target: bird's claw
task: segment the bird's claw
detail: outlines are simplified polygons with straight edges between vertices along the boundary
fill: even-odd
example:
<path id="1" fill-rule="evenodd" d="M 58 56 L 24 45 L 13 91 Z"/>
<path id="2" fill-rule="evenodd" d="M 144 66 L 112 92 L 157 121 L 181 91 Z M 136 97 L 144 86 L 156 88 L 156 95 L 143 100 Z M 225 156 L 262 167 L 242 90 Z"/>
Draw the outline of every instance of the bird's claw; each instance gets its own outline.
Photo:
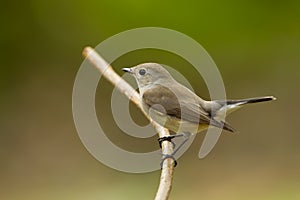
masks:
<path id="1" fill-rule="evenodd" d="M 160 164 L 162 169 L 163 165 L 163 164 L 165 160 L 169 158 L 173 159 L 174 167 L 174 169 L 177 165 L 177 162 L 173 155 L 165 154 L 164 153 Z"/>
<path id="2" fill-rule="evenodd" d="M 172 143 L 173 147 L 173 149 L 174 149 L 176 145 L 175 144 L 172 140 L 172 139 L 176 137 L 174 136 L 166 136 L 158 138 L 158 140 L 160 148 L 162 148 L 162 142 L 164 141 L 168 141 Z"/>

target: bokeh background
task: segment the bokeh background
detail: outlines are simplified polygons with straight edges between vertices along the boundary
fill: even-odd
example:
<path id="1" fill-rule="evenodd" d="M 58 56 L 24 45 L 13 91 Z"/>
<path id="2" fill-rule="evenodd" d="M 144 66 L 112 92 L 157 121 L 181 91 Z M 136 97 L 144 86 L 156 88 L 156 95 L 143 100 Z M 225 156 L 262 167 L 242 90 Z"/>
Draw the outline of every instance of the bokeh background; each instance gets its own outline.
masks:
<path id="1" fill-rule="evenodd" d="M 300 2 L 295 0 L 283 1 L 163 1 L 150 0 L 138 1 L 98 1 L 94 0 L 82 1 L 46 1 L 31 0 L 27 1 L 2 1 L 0 9 L 1 30 L 0 35 L 1 52 L 0 85 L 1 94 L 0 105 L 0 200 L 71 199 L 153 199 L 157 188 L 160 175 L 160 171 L 144 174 L 129 174 L 116 171 L 105 166 L 93 158 L 83 146 L 78 136 L 73 122 L 71 106 L 72 89 L 75 76 L 83 59 L 81 53 L 84 47 L 88 45 L 94 46 L 111 36 L 125 30 L 138 27 L 151 26 L 165 27 L 179 31 L 197 40 L 211 55 L 223 76 L 228 98 L 240 98 L 265 95 L 274 95 L 278 98 L 276 102 L 252 105 L 230 116 L 227 120 L 241 132 L 236 135 L 224 133 L 211 154 L 203 160 L 198 159 L 198 151 L 205 134 L 199 134 L 191 147 L 179 161 L 175 174 L 173 188 L 170 199 L 273 199 L 300 199 L 300 136 L 298 127 L 300 94 L 299 95 L 300 73 Z M 109 109 L 112 86 L 104 80 L 100 80 L 97 94 L 97 110 L 99 115 L 108 116 L 103 123 L 110 132 L 112 141 L 124 148 L 134 151 L 144 151 L 157 149 L 156 136 L 145 140 L 131 138 L 122 133 L 114 123 Z M 146 60 L 161 60 L 165 63 L 173 66 L 189 79 L 196 92 L 205 98 L 209 97 L 205 86 L 200 78 L 193 75 L 185 61 L 167 52 L 151 50 L 131 52 L 121 57 L 113 63 L 117 72 L 122 75 L 121 67 L 133 65 Z M 143 115 L 131 105 L 132 115 L 137 123 L 146 124 L 146 119 L 137 120 Z"/>

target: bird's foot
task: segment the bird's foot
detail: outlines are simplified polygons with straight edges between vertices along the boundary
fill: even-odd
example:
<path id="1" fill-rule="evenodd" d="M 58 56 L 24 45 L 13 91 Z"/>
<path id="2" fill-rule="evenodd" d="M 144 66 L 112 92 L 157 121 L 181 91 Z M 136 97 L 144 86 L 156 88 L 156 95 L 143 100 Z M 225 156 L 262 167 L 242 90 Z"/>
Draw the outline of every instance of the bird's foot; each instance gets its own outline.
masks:
<path id="1" fill-rule="evenodd" d="M 160 164 L 161 168 L 163 167 L 163 164 L 165 160 L 169 158 L 173 159 L 174 167 L 174 169 L 177 165 L 177 162 L 173 155 L 165 154 L 164 153 Z"/>
<path id="2" fill-rule="evenodd" d="M 174 149 L 176 145 L 175 144 L 172 140 L 172 139 L 176 137 L 174 136 L 166 136 L 158 138 L 158 140 L 160 148 L 162 148 L 162 142 L 164 141 L 168 141 L 172 143 L 173 147 L 173 149 Z"/>

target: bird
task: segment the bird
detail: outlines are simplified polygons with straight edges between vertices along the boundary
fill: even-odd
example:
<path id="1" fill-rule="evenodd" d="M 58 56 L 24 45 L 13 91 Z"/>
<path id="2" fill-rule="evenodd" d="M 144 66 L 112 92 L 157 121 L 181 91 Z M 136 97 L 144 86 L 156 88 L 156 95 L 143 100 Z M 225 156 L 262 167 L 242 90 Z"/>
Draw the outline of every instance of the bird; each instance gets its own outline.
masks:
<path id="1" fill-rule="evenodd" d="M 174 159 L 175 167 L 177 163 L 174 156 L 187 141 L 192 134 L 195 134 L 205 130 L 212 126 L 234 133 L 236 130 L 229 123 L 224 120 L 226 116 L 244 106 L 248 104 L 270 101 L 277 99 L 273 96 L 266 96 L 235 100 L 204 100 L 188 88 L 176 81 L 171 75 L 161 64 L 155 63 L 143 63 L 130 68 L 122 68 L 123 71 L 132 75 L 136 80 L 138 87 L 143 110 L 149 115 L 151 119 L 167 129 L 175 133 L 174 135 L 158 138 L 161 147 L 161 142 L 167 140 L 171 142 L 172 139 L 176 137 L 184 137 L 183 142 L 175 149 L 171 155 L 163 155 L 161 166 L 165 159 L 170 158 Z"/>

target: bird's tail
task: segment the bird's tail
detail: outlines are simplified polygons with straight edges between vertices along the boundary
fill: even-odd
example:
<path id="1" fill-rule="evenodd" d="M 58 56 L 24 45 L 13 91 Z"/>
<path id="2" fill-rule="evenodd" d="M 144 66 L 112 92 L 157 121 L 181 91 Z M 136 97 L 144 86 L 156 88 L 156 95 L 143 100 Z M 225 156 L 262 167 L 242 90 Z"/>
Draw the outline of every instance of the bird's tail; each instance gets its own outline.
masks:
<path id="1" fill-rule="evenodd" d="M 276 98 L 272 96 L 267 96 L 263 97 L 257 97 L 245 99 L 239 100 L 226 100 L 226 104 L 229 105 L 234 105 L 239 106 L 245 104 L 255 103 L 268 101 L 275 100 L 276 100 Z"/>
<path id="2" fill-rule="evenodd" d="M 218 121 L 219 118 L 219 120 L 242 107 L 243 105 L 267 101 L 276 100 L 276 98 L 272 96 L 266 96 L 264 97 L 258 97 L 245 99 L 237 100 L 218 100 L 214 102 L 219 103 L 217 104 L 221 105 L 221 108 L 216 112 L 215 117 Z M 230 127 L 229 128 L 230 130 Z"/>

